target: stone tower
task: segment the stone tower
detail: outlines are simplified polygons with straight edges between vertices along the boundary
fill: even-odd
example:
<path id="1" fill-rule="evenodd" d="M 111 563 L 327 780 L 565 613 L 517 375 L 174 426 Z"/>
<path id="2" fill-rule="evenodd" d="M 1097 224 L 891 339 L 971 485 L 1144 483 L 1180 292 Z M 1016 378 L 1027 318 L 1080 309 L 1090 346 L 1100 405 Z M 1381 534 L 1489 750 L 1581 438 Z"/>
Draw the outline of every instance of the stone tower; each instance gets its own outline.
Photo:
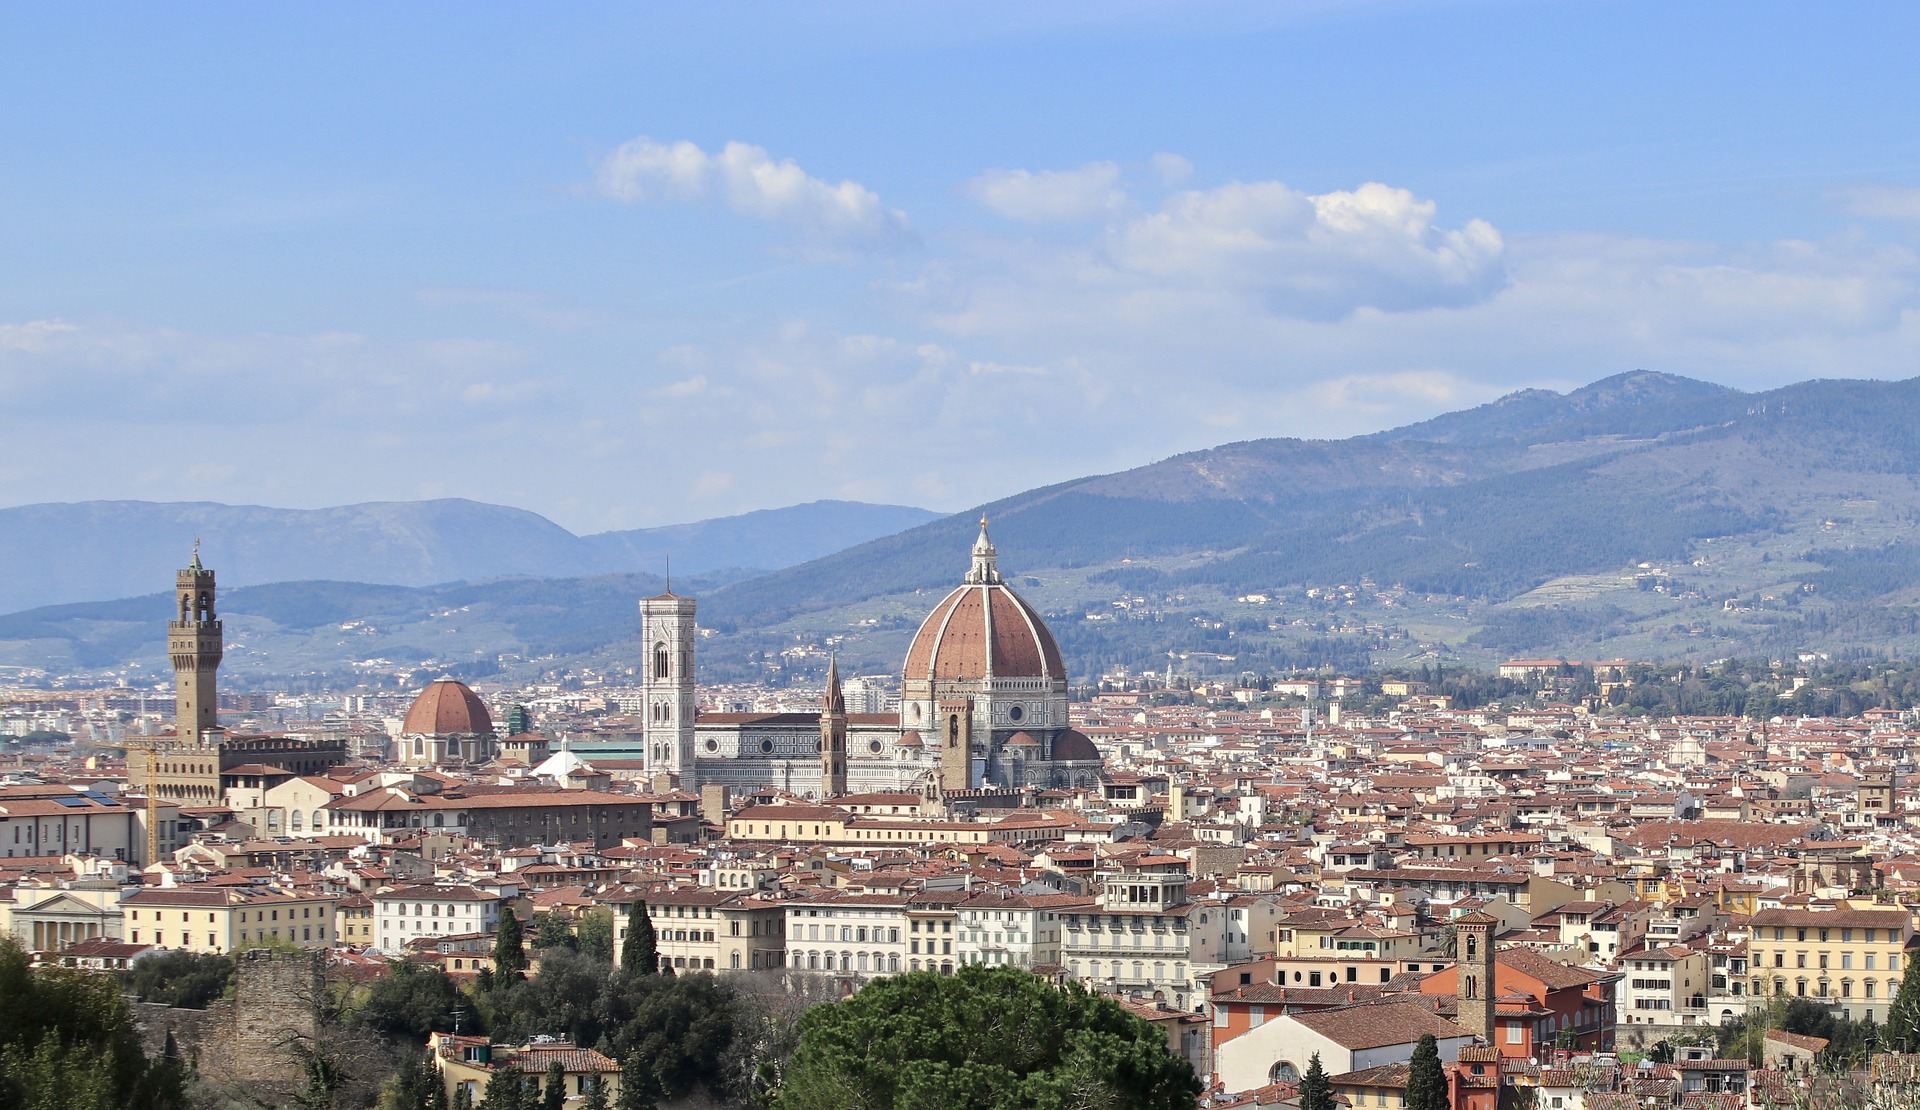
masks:
<path id="1" fill-rule="evenodd" d="M 168 650 L 176 676 L 176 742 L 183 746 L 201 747 L 215 742 L 218 735 L 218 716 L 217 672 L 223 657 L 223 630 L 215 609 L 215 573 L 201 565 L 197 540 L 190 566 L 176 572 L 177 593 L 176 618 L 169 623 Z"/>
<path id="2" fill-rule="evenodd" d="M 847 715 L 844 697 L 835 658 L 830 663 L 820 719 L 820 742 L 822 766 L 822 797 L 827 798 L 847 793 Z"/>
<path id="3" fill-rule="evenodd" d="M 639 601 L 642 627 L 645 714 L 644 731 L 648 772 L 678 776 L 681 789 L 696 788 L 693 747 L 695 715 L 694 643 L 696 638 L 696 601 L 668 592 Z"/>
<path id="4" fill-rule="evenodd" d="M 1496 991 L 1495 986 L 1495 945 L 1493 933 L 1500 923 L 1498 918 L 1481 910 L 1455 918 L 1458 1024 L 1485 1044 L 1494 1044 Z"/>

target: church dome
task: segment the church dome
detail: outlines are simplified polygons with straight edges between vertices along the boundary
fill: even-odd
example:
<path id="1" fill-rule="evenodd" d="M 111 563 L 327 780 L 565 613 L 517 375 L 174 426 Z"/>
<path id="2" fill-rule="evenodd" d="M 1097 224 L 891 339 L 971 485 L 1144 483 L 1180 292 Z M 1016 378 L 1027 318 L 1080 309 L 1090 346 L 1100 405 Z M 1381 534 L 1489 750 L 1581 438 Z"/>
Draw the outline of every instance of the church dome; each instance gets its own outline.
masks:
<path id="1" fill-rule="evenodd" d="M 1058 762 L 1079 761 L 1100 761 L 1102 757 L 1091 739 L 1078 730 L 1069 729 L 1056 736 L 1053 748 L 1053 759 Z"/>
<path id="2" fill-rule="evenodd" d="M 1063 680 L 1067 677 L 1058 646 L 1038 613 L 999 579 L 995 551 L 987 536 L 984 517 L 980 537 L 973 549 L 973 565 L 963 585 L 955 589 L 929 614 L 916 635 L 906 657 L 905 680 L 977 680 L 991 678 L 1046 678 Z"/>
<path id="3" fill-rule="evenodd" d="M 490 735 L 493 731 L 493 724 L 485 703 L 465 684 L 449 677 L 444 677 L 429 685 L 417 698 L 406 714 L 402 730 L 403 734 L 444 735 Z"/>

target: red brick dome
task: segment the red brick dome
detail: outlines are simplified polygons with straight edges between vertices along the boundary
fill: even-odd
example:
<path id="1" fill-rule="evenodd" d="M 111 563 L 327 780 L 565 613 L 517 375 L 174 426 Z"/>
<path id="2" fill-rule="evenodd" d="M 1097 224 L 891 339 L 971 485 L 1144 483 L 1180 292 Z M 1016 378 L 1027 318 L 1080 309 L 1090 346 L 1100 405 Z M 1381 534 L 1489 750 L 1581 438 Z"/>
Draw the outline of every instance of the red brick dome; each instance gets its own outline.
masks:
<path id="1" fill-rule="evenodd" d="M 997 554 L 988 538 L 983 518 L 980 537 L 973 550 L 973 565 L 962 585 L 947 596 L 923 622 L 907 654 L 903 677 L 908 680 L 977 680 L 991 678 L 1067 678 L 1058 646 L 1038 613 L 1002 582 L 997 570 Z"/>
<path id="2" fill-rule="evenodd" d="M 431 684 L 418 696 L 406 715 L 402 730 L 403 734 L 448 735 L 491 735 L 494 729 L 489 712 L 483 701 L 465 684 L 451 678 L 441 678 Z"/>
<path id="3" fill-rule="evenodd" d="M 953 591 L 924 621 L 907 654 L 905 679 L 970 680 L 1000 677 L 1066 678 L 1058 646 L 1039 615 L 1009 588 L 997 584 L 963 586 Z"/>

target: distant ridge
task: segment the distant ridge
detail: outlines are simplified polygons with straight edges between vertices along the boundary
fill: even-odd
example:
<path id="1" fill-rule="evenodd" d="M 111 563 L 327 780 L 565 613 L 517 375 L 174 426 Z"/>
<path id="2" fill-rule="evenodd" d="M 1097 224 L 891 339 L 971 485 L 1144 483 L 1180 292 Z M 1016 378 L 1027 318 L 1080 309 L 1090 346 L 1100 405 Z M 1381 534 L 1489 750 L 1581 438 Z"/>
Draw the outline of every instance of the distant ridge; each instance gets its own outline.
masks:
<path id="1" fill-rule="evenodd" d="M 55 604 L 144 595 L 166 585 L 198 535 L 224 587 L 316 579 L 410 586 L 515 576 L 558 577 L 656 571 L 670 549 L 676 569 L 689 576 L 730 567 L 771 570 L 816 558 L 836 550 L 936 518 L 930 510 L 829 500 L 667 527 L 579 536 L 530 511 L 460 499 L 380 502 L 307 510 L 217 504 L 114 501 L 39 504 L 0 510 L 0 556 L 11 569 L 0 581 L 0 613 Z"/>
<path id="2" fill-rule="evenodd" d="M 917 514 L 906 526 L 768 573 L 715 572 L 686 588 L 699 596 L 704 675 L 744 680 L 809 674 L 830 639 L 845 665 L 891 671 L 930 604 L 963 573 L 980 510 L 989 514 L 1004 574 L 1046 613 L 1079 680 L 1114 666 L 1161 668 L 1172 655 L 1219 674 L 1293 667 L 1365 668 L 1373 661 L 1497 659 L 1500 652 L 1706 661 L 1750 652 L 1779 658 L 1800 651 L 1920 651 L 1920 381 L 1816 380 L 1751 394 L 1658 372 L 1632 371 L 1563 394 L 1534 389 L 1399 429 L 1343 440 L 1251 439 L 1027 491 L 949 517 L 862 505 L 860 512 Z M 582 576 L 389 593 L 394 587 L 293 583 L 234 595 L 226 612 L 254 630 L 229 642 L 229 666 L 256 675 L 364 672 L 385 660 L 507 667 L 589 657 L 596 668 L 631 667 L 631 603 L 641 577 Z M 0 621 L 0 668 L 164 662 L 150 621 L 161 619 L 159 598 L 147 619 L 118 604 L 45 607 Z M 710 544 L 710 567 L 737 563 L 792 527 L 780 514 L 829 511 L 804 506 L 667 530 L 574 538 L 537 517 L 482 517 L 590 564 L 645 563 L 670 542 L 678 588 L 693 549 Z M 423 561 L 445 545 L 420 544 L 424 576 L 466 572 L 458 563 Z M 0 514 L 0 554 L 48 560 L 58 552 L 7 550 L 10 521 Z M 464 521 L 471 502 L 434 510 Z M 307 595 L 331 621 L 309 621 Z M 110 548 L 117 534 L 105 529 L 91 541 Z M 379 632 L 354 625 L 365 608 Z"/>

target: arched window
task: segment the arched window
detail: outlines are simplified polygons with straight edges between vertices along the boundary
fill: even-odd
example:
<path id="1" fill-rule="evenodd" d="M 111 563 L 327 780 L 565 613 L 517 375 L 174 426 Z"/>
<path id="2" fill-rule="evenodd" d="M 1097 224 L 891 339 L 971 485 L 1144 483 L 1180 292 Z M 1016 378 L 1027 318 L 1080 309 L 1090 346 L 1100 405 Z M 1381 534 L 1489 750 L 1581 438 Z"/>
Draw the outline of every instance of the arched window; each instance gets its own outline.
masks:
<path id="1" fill-rule="evenodd" d="M 1290 1062 L 1283 1060 L 1275 1063 L 1270 1070 L 1270 1079 L 1277 1084 L 1285 1084 L 1297 1082 L 1299 1075 L 1297 1068 Z"/>
<path id="2" fill-rule="evenodd" d="M 654 649 L 653 677 L 657 680 L 666 680 L 669 676 L 669 660 L 667 648 L 664 642 L 657 642 Z"/>

